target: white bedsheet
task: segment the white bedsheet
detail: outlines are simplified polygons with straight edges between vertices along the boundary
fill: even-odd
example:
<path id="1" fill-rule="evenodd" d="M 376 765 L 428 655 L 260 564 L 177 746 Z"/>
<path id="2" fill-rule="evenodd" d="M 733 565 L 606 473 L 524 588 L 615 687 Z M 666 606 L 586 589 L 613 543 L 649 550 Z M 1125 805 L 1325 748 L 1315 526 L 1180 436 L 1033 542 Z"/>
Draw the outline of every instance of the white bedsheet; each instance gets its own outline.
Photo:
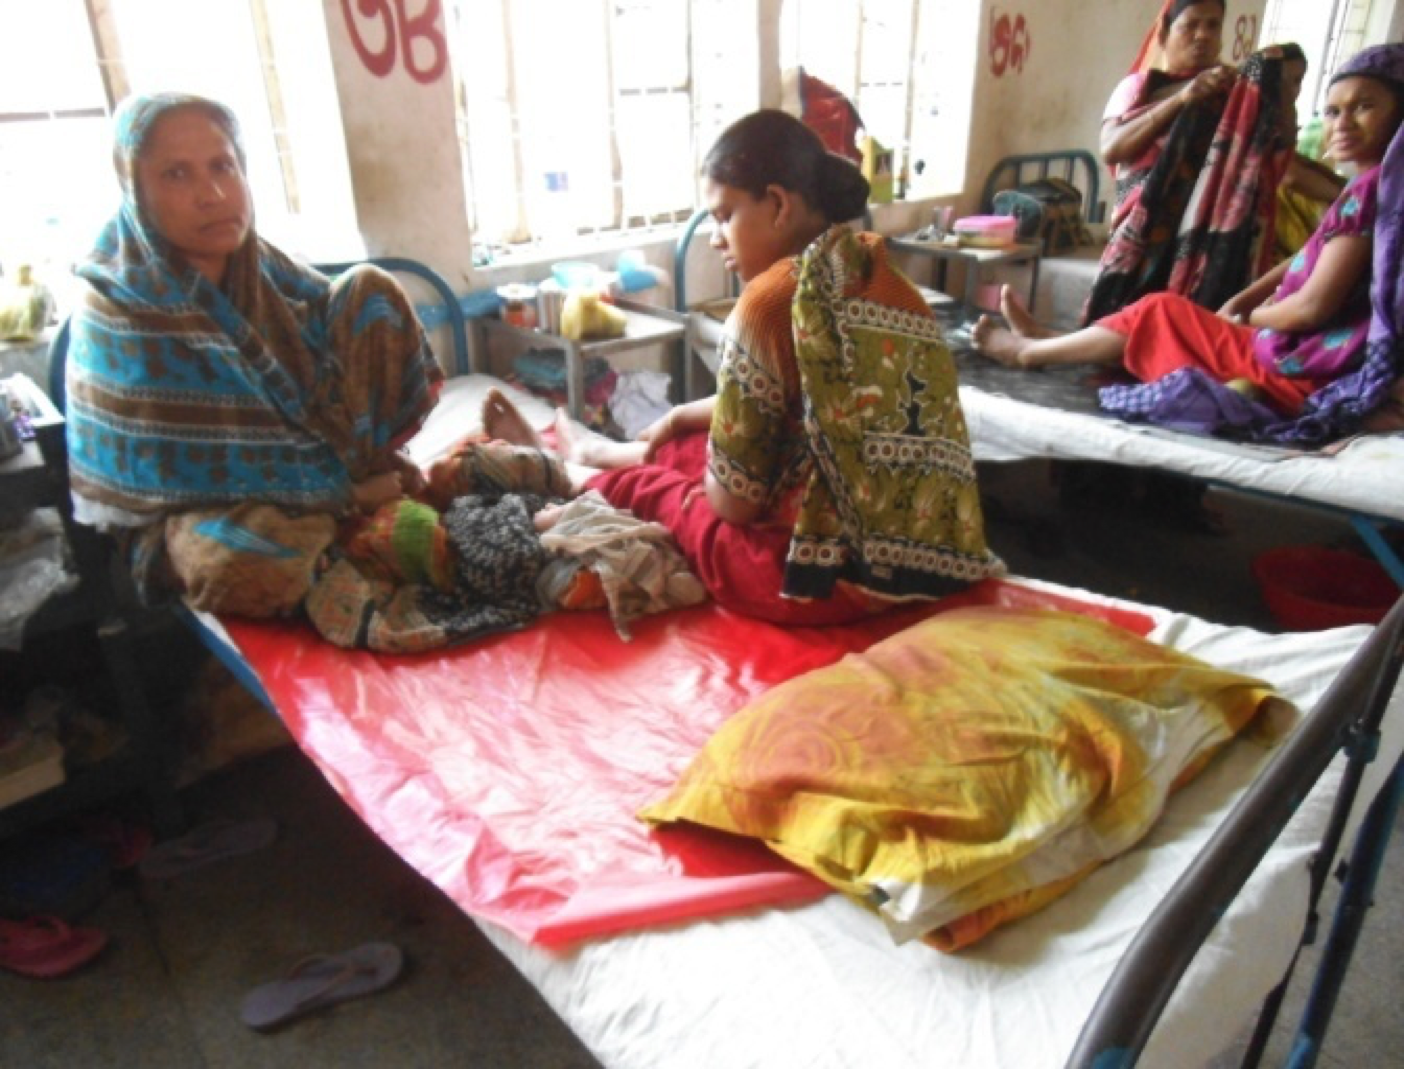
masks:
<path id="1" fill-rule="evenodd" d="M 1042 912 L 1003 929 L 965 953 L 949 957 L 918 943 L 895 947 L 877 919 L 837 895 L 802 908 L 769 910 L 589 942 L 565 953 L 529 945 L 488 924 L 483 929 L 606 1066 L 617 1069 L 884 1067 L 1033 1067 L 1062 1066 L 1107 977 L 1150 909 L 1170 887 L 1268 756 L 1258 745 L 1240 740 L 1175 799 L 1149 839 Z M 1309 861 L 1341 772 L 1339 759 L 1315 790 L 1196 959 L 1165 1015 L 1140 1064 L 1182 1067 L 1201 1063 L 1231 1045 L 1288 963 L 1305 915 Z M 1159 624 L 1152 637 L 1221 665 L 1263 676 L 1307 710 L 1367 634 L 1368 627 L 1279 636 L 1214 625 L 1180 614 L 1151 609 Z M 1377 764 L 1387 769 L 1399 751 L 1397 725 Z M 1398 692 L 1390 713 L 1393 723 L 1404 719 Z"/>
<path id="2" fill-rule="evenodd" d="M 977 460 L 999 462 L 1038 458 L 1101 461 L 1136 467 L 1153 467 L 1237 487 L 1404 522 L 1404 435 L 1368 435 L 1351 441 L 1335 455 L 1311 454 L 1285 456 L 1279 451 L 1233 445 L 1145 426 L 1035 405 L 963 385 L 960 394 Z"/>

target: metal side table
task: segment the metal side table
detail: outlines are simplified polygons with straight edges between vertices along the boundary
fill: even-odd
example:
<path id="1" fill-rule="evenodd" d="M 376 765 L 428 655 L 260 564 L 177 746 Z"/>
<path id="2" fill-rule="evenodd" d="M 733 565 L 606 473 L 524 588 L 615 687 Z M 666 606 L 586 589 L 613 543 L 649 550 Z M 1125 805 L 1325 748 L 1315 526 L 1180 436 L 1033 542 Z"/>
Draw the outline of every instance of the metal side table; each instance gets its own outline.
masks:
<path id="1" fill-rule="evenodd" d="M 1030 311 L 1034 311 L 1042 248 L 1040 243 L 1017 243 L 999 248 L 983 248 L 948 244 L 944 240 L 921 237 L 923 230 L 909 234 L 887 239 L 889 250 L 925 256 L 932 258 L 935 277 L 932 282 L 938 289 L 945 290 L 947 265 L 951 262 L 961 262 L 965 268 L 964 314 L 971 318 L 979 314 L 977 295 L 983 270 L 994 266 L 1027 263 L 1032 265 L 1027 304 Z"/>
<path id="2" fill-rule="evenodd" d="M 573 419 L 581 419 L 585 389 L 584 369 L 586 358 L 597 356 L 605 358 L 626 351 L 656 344 L 672 346 L 672 385 L 675 399 L 683 399 L 685 368 L 684 340 L 686 332 L 686 316 L 669 309 L 620 299 L 614 303 L 624 311 L 627 319 L 625 335 L 617 338 L 572 340 L 542 330 L 520 327 L 492 317 L 477 319 L 486 337 L 507 336 L 537 347 L 546 346 L 562 350 L 565 354 L 567 382 L 568 410 Z"/>

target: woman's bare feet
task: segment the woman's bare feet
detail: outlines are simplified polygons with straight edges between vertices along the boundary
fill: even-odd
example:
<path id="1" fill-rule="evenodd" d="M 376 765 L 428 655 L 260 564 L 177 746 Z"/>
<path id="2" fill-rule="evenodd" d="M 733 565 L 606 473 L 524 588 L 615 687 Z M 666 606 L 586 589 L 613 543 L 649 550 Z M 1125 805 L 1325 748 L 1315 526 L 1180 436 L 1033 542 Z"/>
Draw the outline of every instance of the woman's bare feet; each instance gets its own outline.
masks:
<path id="1" fill-rule="evenodd" d="M 616 458 L 605 455 L 605 445 L 588 433 L 581 434 L 564 407 L 557 407 L 554 425 L 558 451 L 561 457 L 569 463 L 590 467 L 604 467 Z"/>
<path id="2" fill-rule="evenodd" d="M 1006 284 L 1001 287 L 1000 298 L 1000 310 L 1007 322 L 1011 331 L 1020 337 L 1032 339 L 1051 337 L 1055 333 L 1038 322 L 1011 287 Z"/>
<path id="3" fill-rule="evenodd" d="M 490 439 L 504 441 L 511 444 L 530 446 L 540 449 L 545 449 L 544 442 L 511 401 L 496 387 L 489 389 L 484 398 L 481 416 L 484 434 Z"/>
<path id="4" fill-rule="evenodd" d="M 1025 367 L 1022 357 L 1025 349 L 1031 344 L 1031 340 L 1023 337 L 1012 331 L 996 325 L 995 320 L 983 314 L 976 323 L 971 332 L 972 340 L 977 350 L 986 356 L 1006 366 L 1018 368 Z"/>

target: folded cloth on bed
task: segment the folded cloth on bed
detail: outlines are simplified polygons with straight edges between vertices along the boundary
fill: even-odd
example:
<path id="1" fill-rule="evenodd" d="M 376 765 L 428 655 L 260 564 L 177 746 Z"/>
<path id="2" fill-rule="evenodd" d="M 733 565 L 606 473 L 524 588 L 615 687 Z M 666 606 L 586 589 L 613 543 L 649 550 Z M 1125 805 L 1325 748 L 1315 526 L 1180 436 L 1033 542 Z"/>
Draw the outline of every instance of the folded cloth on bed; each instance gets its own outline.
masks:
<path id="1" fill-rule="evenodd" d="M 499 497 L 468 495 L 458 498 L 440 518 L 429 507 L 403 501 L 384 506 L 362 529 L 331 552 L 329 564 L 305 596 L 305 612 L 323 638 L 339 646 L 393 653 L 421 652 L 524 626 L 543 611 L 535 593 L 535 583 L 549 556 L 534 531 L 533 516 L 543 505 L 534 495 L 505 494 Z M 433 528 L 425 530 L 427 516 L 436 516 Z"/>
<path id="2" fill-rule="evenodd" d="M 666 526 L 641 520 L 628 512 L 611 507 L 597 491 L 589 491 L 564 506 L 552 528 L 541 535 L 542 547 L 561 556 L 547 565 L 536 583 L 539 594 L 545 585 L 553 590 L 569 587 L 571 574 L 587 568 L 598 576 L 617 635 L 628 642 L 631 622 L 647 614 L 698 604 L 708 599 L 705 588 L 689 568 Z M 544 604 L 557 604 L 561 596 L 542 597 Z"/>
<path id="3" fill-rule="evenodd" d="M 773 688 L 726 722 L 680 777 L 671 793 L 639 814 L 650 823 L 685 821 L 753 838 L 880 914 L 899 942 L 922 936 L 944 951 L 958 949 L 1062 894 L 1102 862 L 1125 851 L 1144 836 L 1161 813 L 1168 795 L 1193 777 L 1216 751 L 1256 718 L 1274 694 L 1262 681 L 1220 669 L 1085 616 L 1045 610 L 976 607 L 939 614 L 861 652 Z"/>

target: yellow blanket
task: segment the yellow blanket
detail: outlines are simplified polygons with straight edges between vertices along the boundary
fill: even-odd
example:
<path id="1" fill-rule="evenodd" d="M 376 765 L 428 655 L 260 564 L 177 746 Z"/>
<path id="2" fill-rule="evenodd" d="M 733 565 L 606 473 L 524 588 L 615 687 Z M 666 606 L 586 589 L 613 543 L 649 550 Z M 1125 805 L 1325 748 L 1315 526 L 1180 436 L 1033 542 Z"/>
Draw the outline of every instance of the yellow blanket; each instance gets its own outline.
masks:
<path id="1" fill-rule="evenodd" d="M 775 688 L 729 719 L 684 772 L 669 796 L 640 813 L 652 823 L 684 820 L 764 840 L 779 853 L 877 912 L 899 942 L 920 936 L 944 950 L 956 950 L 1062 894 L 1100 863 L 1128 849 L 1149 831 L 1170 793 L 1195 775 L 1218 749 L 1249 724 L 1274 696 L 1263 681 L 1226 672 L 1097 620 L 1049 610 L 974 608 L 945 612 L 857 654 Z"/>

